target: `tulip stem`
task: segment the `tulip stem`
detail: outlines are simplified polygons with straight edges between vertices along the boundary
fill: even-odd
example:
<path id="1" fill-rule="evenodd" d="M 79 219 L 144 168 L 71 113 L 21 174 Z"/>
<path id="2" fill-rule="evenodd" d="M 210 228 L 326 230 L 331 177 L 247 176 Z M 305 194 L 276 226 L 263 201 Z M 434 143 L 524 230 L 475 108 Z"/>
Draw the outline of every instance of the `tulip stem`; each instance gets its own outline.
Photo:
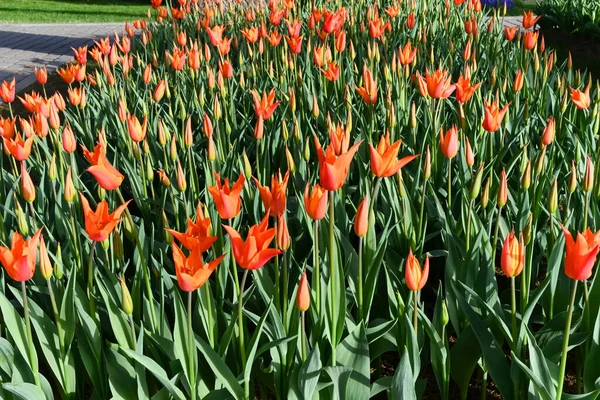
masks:
<path id="1" fill-rule="evenodd" d="M 358 262 L 357 286 L 358 308 L 358 322 L 363 321 L 364 316 L 363 315 L 363 238 L 359 237 Z"/>
<path id="2" fill-rule="evenodd" d="M 194 367 L 194 360 L 193 356 L 195 349 L 195 344 L 193 328 L 192 323 L 192 299 L 193 291 L 188 292 L 187 307 L 188 339 L 188 343 L 189 371 L 189 376 L 191 392 L 191 399 L 194 400 L 196 399 L 196 379 Z"/>
<path id="3" fill-rule="evenodd" d="M 575 280 L 573 285 L 570 302 L 567 315 L 563 344 L 562 349 L 562 353 L 559 373 L 558 380 L 558 385 L 556 395 L 556 400 L 560 400 L 562 398 L 562 394 L 564 382 L 566 367 L 567 355 L 571 324 L 572 317 L 576 294 L 577 288 L 577 280 Z"/>
<path id="4" fill-rule="evenodd" d="M 335 262 L 334 249 L 335 245 L 334 236 L 334 221 L 335 217 L 334 200 L 335 191 L 329 191 L 329 260 L 330 274 L 329 278 L 330 282 L 331 318 L 331 335 L 332 357 L 332 366 L 336 366 L 336 319 L 337 321 L 335 310 L 336 295 L 335 284 Z"/>
<path id="5" fill-rule="evenodd" d="M 469 203 L 466 231 L 466 250 L 467 254 L 470 248 L 470 241 L 471 223 L 472 213 L 474 202 L 472 199 Z"/>
<path id="6" fill-rule="evenodd" d="M 36 355 L 32 337 L 31 324 L 29 314 L 28 302 L 26 290 L 26 285 L 25 281 L 22 281 L 21 284 L 24 312 L 24 316 L 26 327 L 26 331 L 28 343 L 29 350 L 30 366 L 34 375 L 35 383 L 38 387 L 40 384 L 39 375 L 37 369 L 37 362 L 35 362 L 35 355 Z"/>
<path id="7" fill-rule="evenodd" d="M 452 171 L 451 164 L 452 160 L 450 158 L 448 161 L 448 180 L 447 184 L 448 192 L 448 208 L 450 212 L 451 206 L 451 189 L 452 175 Z"/>
<path id="8" fill-rule="evenodd" d="M 88 263 L 88 283 L 87 292 L 89 298 L 90 308 L 90 314 L 95 321 L 95 304 L 93 296 L 93 280 L 94 276 L 93 263 L 95 252 L 95 246 L 96 242 L 92 240 L 92 243 Z"/>
<path id="9" fill-rule="evenodd" d="M 306 361 L 306 334 L 305 317 L 305 313 L 303 310 L 301 313 L 301 341 L 302 357 L 302 361 Z"/>
<path id="10" fill-rule="evenodd" d="M 52 286 L 51 279 L 47 279 L 47 285 L 53 311 L 57 328 L 59 341 L 59 345 L 61 354 L 61 356 L 64 360 L 65 353 L 64 338 L 62 327 L 55 297 L 54 292 Z"/>
<path id="11" fill-rule="evenodd" d="M 232 266 L 234 278 L 236 289 L 236 293 L 239 297 L 243 288 L 241 291 L 240 286 L 236 260 L 233 254 L 233 245 L 230 241 L 231 250 L 231 254 Z M 231 217 L 229 220 L 229 226 L 233 227 L 233 220 Z"/>
<path id="12" fill-rule="evenodd" d="M 517 331 L 516 308 L 516 286 L 515 279 L 514 275 L 511 279 L 511 303 L 512 325 L 512 333 L 513 351 L 517 352 L 516 351 L 517 339 Z"/>
<path id="13" fill-rule="evenodd" d="M 206 282 L 203 288 L 203 291 L 205 295 L 206 306 L 207 310 L 208 328 L 208 332 L 209 340 L 211 347 L 214 348 L 214 334 L 213 325 L 212 310 L 211 293 L 210 288 L 208 284 L 210 282 Z"/>
<path id="14" fill-rule="evenodd" d="M 426 195 L 427 183 L 427 179 L 424 179 L 423 184 L 422 191 L 422 195 L 420 208 L 419 221 L 419 230 L 418 241 L 421 242 L 423 238 L 421 237 L 424 235 L 423 228 L 423 222 L 424 206 Z"/>
<path id="15" fill-rule="evenodd" d="M 502 209 L 502 205 L 498 207 L 498 212 L 494 230 L 494 239 L 492 243 L 492 257 L 491 262 L 492 260 L 492 266 L 496 265 L 495 264 L 496 253 L 499 229 L 500 218 Z"/>
<path id="16" fill-rule="evenodd" d="M 584 215 L 583 226 L 583 230 L 587 229 L 588 225 L 588 221 L 589 201 L 590 193 L 588 190 L 585 195 L 585 202 Z"/>
<path id="17" fill-rule="evenodd" d="M 242 360 L 242 368 L 244 372 L 247 360 L 246 359 L 244 337 L 243 314 L 243 293 L 245 284 L 247 277 L 248 271 L 249 270 L 245 269 L 242 279 L 238 299 L 238 322 L 239 338 L 240 352 Z M 244 381 L 245 399 L 249 399 L 249 381 L 245 379 Z"/>
<path id="18" fill-rule="evenodd" d="M 318 317 L 317 325 L 320 325 L 321 317 L 321 289 L 320 280 L 321 282 L 320 273 L 319 250 L 319 220 L 314 220 L 314 247 L 313 251 L 314 279 L 314 287 L 316 295 L 316 305 Z"/>
<path id="19" fill-rule="evenodd" d="M 417 335 L 418 321 L 418 291 L 413 291 L 414 296 L 414 300 L 413 309 L 414 309 L 413 316 L 413 328 L 414 326 L 415 335 Z"/>
<path id="20" fill-rule="evenodd" d="M 588 289 L 587 280 L 583 281 L 584 294 L 584 298 L 585 302 L 584 307 L 583 314 L 584 330 L 589 331 L 591 327 L 590 321 L 589 302 L 589 293 Z M 590 349 L 589 350 L 590 342 L 586 340 L 586 346 L 585 344 L 586 353 L 584 354 L 588 354 Z"/>
<path id="21" fill-rule="evenodd" d="M 69 211 L 70 215 L 73 240 L 72 240 L 78 267 L 80 268 L 82 267 L 81 262 L 79 247 L 78 238 L 75 221 L 73 207 L 72 203 L 69 203 Z"/>
<path id="22" fill-rule="evenodd" d="M 283 315 L 283 322 L 285 333 L 288 329 L 287 317 L 288 305 L 288 285 L 287 262 L 287 255 L 285 251 L 282 254 L 283 261 L 282 272 L 282 292 L 283 300 L 282 298 L 283 303 L 282 307 Z"/>

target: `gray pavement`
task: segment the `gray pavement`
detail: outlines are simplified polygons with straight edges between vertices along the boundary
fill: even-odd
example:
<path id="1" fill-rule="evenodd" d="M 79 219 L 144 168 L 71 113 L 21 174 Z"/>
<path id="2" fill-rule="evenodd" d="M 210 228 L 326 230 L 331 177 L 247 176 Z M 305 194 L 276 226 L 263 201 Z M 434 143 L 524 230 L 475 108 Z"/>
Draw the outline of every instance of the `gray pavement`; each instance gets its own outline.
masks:
<path id="1" fill-rule="evenodd" d="M 71 49 L 86 45 L 92 45 L 94 39 L 114 35 L 115 31 L 120 32 L 124 30 L 124 23 L 91 23 L 69 24 L 0 24 L 0 81 L 16 79 L 17 92 L 27 87 L 35 82 L 34 67 L 40 67 L 45 65 L 49 73 L 55 70 L 73 59 L 74 55 Z"/>

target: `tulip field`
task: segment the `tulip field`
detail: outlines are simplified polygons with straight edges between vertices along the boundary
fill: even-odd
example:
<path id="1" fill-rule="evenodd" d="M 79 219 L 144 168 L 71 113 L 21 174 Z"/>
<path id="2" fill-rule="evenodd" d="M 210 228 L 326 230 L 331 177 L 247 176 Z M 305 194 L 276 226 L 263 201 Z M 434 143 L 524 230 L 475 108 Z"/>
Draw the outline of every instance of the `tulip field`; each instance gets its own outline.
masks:
<path id="1" fill-rule="evenodd" d="M 485 9 L 479 0 L 409 0 L 212 2 L 152 0 L 147 15 L 90 47 L 73 49 L 75 61 L 57 71 L 68 89 L 65 94 L 48 89 L 46 68 L 35 71 L 42 91 L 15 95 L 14 80 L 1 83 L 0 96 L 9 108 L 0 125 L 4 153 L 0 159 L 0 398 L 7 399 L 478 399 L 600 399 L 600 282 L 595 266 L 600 244 L 599 83 L 546 46 L 534 13 L 524 13 L 521 27 L 504 28 L 505 8 Z"/>

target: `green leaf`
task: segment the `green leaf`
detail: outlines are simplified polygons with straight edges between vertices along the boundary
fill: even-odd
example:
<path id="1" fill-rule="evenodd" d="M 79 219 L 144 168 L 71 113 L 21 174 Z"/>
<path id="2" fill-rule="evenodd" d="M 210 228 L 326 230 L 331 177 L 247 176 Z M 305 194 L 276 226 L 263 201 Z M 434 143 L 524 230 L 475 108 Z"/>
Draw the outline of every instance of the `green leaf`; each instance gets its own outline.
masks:
<path id="1" fill-rule="evenodd" d="M 66 286 L 64 292 L 60 309 L 60 317 L 62 324 L 63 338 L 66 348 L 69 348 L 74 336 L 76 323 L 75 306 L 74 295 L 75 297 L 75 288 L 76 274 L 73 270 L 70 275 Z M 48 284 L 52 284 L 50 280 Z"/>
<path id="2" fill-rule="evenodd" d="M 125 348 L 121 348 L 124 353 L 131 358 L 144 367 L 154 375 L 159 381 L 176 399 L 180 399 L 184 400 L 186 398 L 182 391 L 174 385 L 169 379 L 166 372 L 160 365 L 150 358 L 144 355 L 138 353 L 132 350 Z"/>
<path id="3" fill-rule="evenodd" d="M 594 325 L 591 341 L 590 350 L 586 358 L 584 371 L 583 375 L 584 387 L 586 391 L 590 391 L 599 389 L 596 385 L 596 383 L 600 377 L 600 364 L 598 360 L 600 356 L 600 314 L 598 312 Z"/>
<path id="4" fill-rule="evenodd" d="M 30 360 L 29 355 L 29 348 L 25 326 L 23 320 L 12 305 L 8 300 L 3 293 L 0 293 L 0 310 L 1 310 L 5 325 L 11 337 L 24 360 L 26 360 L 31 370 L 32 375 L 38 368 L 37 352 L 33 351 L 33 360 Z"/>
<path id="5" fill-rule="evenodd" d="M 37 386 L 33 384 L 27 383 L 5 383 L 1 385 L 3 389 L 13 394 L 17 399 L 26 400 L 46 400 L 46 397 L 43 391 Z"/>
<path id="6" fill-rule="evenodd" d="M 352 372 L 352 369 L 346 367 L 340 366 L 329 366 L 324 368 L 330 377 L 333 385 L 333 394 L 331 398 L 333 400 L 341 400 L 346 399 L 347 387 L 348 381 Z"/>
<path id="7" fill-rule="evenodd" d="M 312 399 L 319 379 L 322 366 L 320 358 L 320 351 L 317 343 L 300 369 L 298 377 L 298 386 L 302 394 L 304 399 Z"/>
<path id="8" fill-rule="evenodd" d="M 415 381 L 413 372 L 411 368 L 409 353 L 407 348 L 405 346 L 403 355 L 397 368 L 394 375 L 391 386 L 391 400 L 417 400 L 417 397 L 415 389 Z"/>
<path id="9" fill-rule="evenodd" d="M 122 347 L 133 348 L 134 344 L 132 341 L 130 326 L 127 320 L 127 316 L 115 302 L 109 294 L 103 283 L 99 280 L 96 280 L 96 284 L 107 308 L 109 318 L 113 332 L 118 343 Z"/>
<path id="10" fill-rule="evenodd" d="M 245 392 L 229 368 L 222 359 L 203 339 L 196 335 L 196 345 L 208 363 L 217 378 L 236 399 L 242 399 Z"/>
<path id="11" fill-rule="evenodd" d="M 336 350 L 337 361 L 340 365 L 348 367 L 352 369 L 347 388 L 347 399 L 364 399 L 369 397 L 370 389 L 370 369 L 369 348 L 364 325 L 361 323 L 357 328 L 348 335 L 338 346 Z"/>

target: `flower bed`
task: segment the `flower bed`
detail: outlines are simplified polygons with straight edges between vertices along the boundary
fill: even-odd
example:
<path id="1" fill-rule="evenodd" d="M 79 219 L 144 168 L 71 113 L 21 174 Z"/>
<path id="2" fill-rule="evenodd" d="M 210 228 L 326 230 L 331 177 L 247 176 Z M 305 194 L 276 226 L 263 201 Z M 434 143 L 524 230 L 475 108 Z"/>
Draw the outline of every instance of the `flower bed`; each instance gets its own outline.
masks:
<path id="1" fill-rule="evenodd" d="M 379 395 L 405 399 L 421 397 L 425 388 L 433 398 L 466 398 L 475 379 L 493 387 L 505 398 L 561 398 L 566 373 L 577 380 L 576 389 L 594 400 L 598 395 L 599 286 L 594 269 L 600 238 L 590 230 L 600 223 L 598 180 L 593 165 L 598 163 L 598 90 L 589 77 L 546 49 L 531 13 L 523 17 L 523 30 L 503 28 L 500 10 L 485 16 L 478 0 L 390 2 L 346 5 L 286 1 L 266 4 L 198 7 L 197 2 L 180 0 L 177 8 L 153 0 L 148 19 L 127 24 L 125 34 L 99 41 L 93 49 L 74 49 L 76 61 L 58 72 L 69 87 L 67 102 L 60 94 L 31 93 L 19 99 L 32 114 L 0 120 L 5 152 L 1 168 L 0 259 L 6 273 L 0 297 L 3 396 L 38 398 L 367 398 Z M 13 107 L 15 87 L 5 81 L 0 96 Z M 395 370 L 379 369 L 388 360 L 399 360 Z M 42 86 L 47 78 L 44 69 L 37 74 Z"/>

